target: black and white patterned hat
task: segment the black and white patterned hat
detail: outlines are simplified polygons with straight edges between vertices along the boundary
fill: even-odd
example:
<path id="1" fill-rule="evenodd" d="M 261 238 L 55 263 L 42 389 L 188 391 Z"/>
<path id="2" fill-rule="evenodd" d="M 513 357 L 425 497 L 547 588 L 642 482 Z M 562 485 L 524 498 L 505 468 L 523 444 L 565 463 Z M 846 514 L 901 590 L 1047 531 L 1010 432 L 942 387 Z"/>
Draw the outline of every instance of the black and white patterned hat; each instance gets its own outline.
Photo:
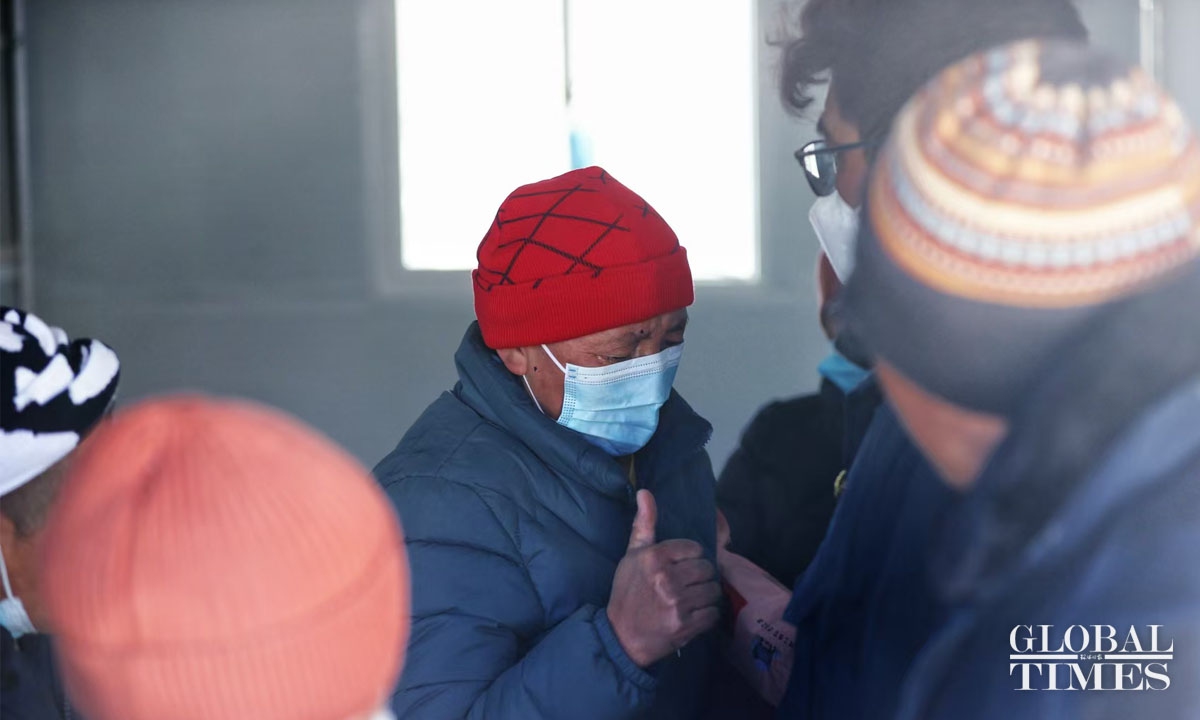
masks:
<path id="1" fill-rule="evenodd" d="M 90 339 L 70 340 L 61 329 L 49 326 L 36 316 L 13 308 L 0 306 L 0 497 L 36 477 L 71 452 L 90 428 L 101 418 L 111 404 L 118 384 L 120 364 L 116 353 L 104 343 Z"/>

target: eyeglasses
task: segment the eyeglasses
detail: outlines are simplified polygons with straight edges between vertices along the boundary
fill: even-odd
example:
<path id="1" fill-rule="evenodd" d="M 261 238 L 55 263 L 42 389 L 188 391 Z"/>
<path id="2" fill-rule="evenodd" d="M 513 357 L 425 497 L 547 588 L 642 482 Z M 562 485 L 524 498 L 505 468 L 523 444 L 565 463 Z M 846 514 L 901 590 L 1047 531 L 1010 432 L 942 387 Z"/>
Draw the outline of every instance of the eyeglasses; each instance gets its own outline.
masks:
<path id="1" fill-rule="evenodd" d="M 868 140 L 846 144 L 831 146 L 823 138 L 808 143 L 793 154 L 805 172 L 806 180 L 815 194 L 822 197 L 829 195 L 836 189 L 837 168 L 837 158 L 842 152 L 866 146 L 872 143 Z"/>

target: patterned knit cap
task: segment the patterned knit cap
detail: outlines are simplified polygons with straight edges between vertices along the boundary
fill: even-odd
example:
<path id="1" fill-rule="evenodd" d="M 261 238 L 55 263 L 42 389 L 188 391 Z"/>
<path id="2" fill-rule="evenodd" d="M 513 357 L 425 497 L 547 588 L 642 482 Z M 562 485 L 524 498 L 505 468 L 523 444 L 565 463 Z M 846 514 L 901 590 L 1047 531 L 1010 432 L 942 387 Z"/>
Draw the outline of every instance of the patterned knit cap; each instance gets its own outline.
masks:
<path id="1" fill-rule="evenodd" d="M 1063 337 L 1095 315 L 1099 307 L 1160 286 L 1191 268 L 1200 250 L 1200 149 L 1179 107 L 1143 71 L 1079 44 L 1063 41 L 1023 41 L 970 57 L 942 72 L 904 107 L 873 171 L 855 273 L 845 294 L 850 322 L 878 354 L 932 392 L 962 405 L 986 412 L 1007 413 Z"/>
<path id="2" fill-rule="evenodd" d="M 332 443 L 283 413 L 244 402 L 181 396 L 151 400 L 122 411 L 100 426 L 75 457 L 45 532 L 41 587 L 70 697 L 94 720 L 296 720 L 347 720 L 366 717 L 385 704 L 400 671 L 409 628 L 409 577 L 401 531 L 388 499 L 363 467 Z"/>
<path id="3" fill-rule="evenodd" d="M 70 453 L 112 404 L 119 380 L 120 363 L 114 351 L 101 341 L 85 338 L 70 340 L 63 330 L 48 325 L 37 316 L 14 308 L 0 306 L 0 496 L 12 491 L 33 479 Z"/>
<path id="4" fill-rule="evenodd" d="M 505 199 L 477 252 L 478 266 L 473 275 L 476 314 L 485 343 L 493 349 L 528 346 L 571 339 L 644 320 L 691 305 L 694 287 L 686 253 L 673 230 L 647 202 L 599 167 L 588 167 L 518 188 Z"/>

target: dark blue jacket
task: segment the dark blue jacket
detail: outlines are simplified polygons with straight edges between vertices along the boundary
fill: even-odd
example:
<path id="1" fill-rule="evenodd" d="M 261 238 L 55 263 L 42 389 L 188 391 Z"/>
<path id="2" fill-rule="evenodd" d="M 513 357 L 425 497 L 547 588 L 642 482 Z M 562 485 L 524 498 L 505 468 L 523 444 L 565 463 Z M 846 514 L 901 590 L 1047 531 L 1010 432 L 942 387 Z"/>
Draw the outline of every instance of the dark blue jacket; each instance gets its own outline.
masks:
<path id="1" fill-rule="evenodd" d="M 716 649 L 712 635 L 697 639 L 647 671 L 636 666 L 622 649 L 605 614 L 613 575 L 626 550 L 637 503 L 626 473 L 610 456 L 540 413 L 521 384 L 483 343 L 476 324 L 470 327 L 455 357 L 461 382 L 431 405 L 374 471 L 402 518 L 412 572 L 413 626 L 404 673 L 391 705 L 398 717 L 409 719 L 502 718 L 690 718 L 700 714 Z M 715 481 L 705 448 L 712 427 L 674 393 L 660 411 L 659 430 L 634 460 L 638 484 L 654 493 L 658 504 L 658 539 L 687 538 L 701 543 L 711 558 L 715 553 Z"/>
<path id="2" fill-rule="evenodd" d="M 969 495 L 951 517 L 934 557 L 937 585 L 955 609 L 942 630 L 931 637 L 907 680 L 900 720 L 1119 718 L 1200 718 L 1200 330 L 1194 316 L 1200 301 L 1200 278 L 1193 277 L 1123 304 L 1067 342 L 1009 427 L 1010 431 Z M 1033 651 L 1057 651 L 1070 626 L 1113 626 L 1121 643 L 1135 625 L 1143 651 L 1150 652 L 1150 625 L 1161 625 L 1159 651 L 1174 647 L 1165 668 L 1149 668 L 1170 678 L 1168 690 L 1139 661 L 1121 665 L 1124 687 L 1149 683 L 1154 689 L 1115 691 L 1118 658 L 1068 657 L 1036 662 L 1011 656 L 1027 654 L 1025 626 L 1051 625 L 1046 649 L 1038 639 Z M 1104 689 L 1048 691 L 1051 671 L 1057 687 L 1095 687 L 1097 675 Z M 1030 691 L 1021 690 L 1027 663 Z M 1083 632 L 1074 630 L 1075 649 L 1079 648 Z"/>
<path id="3" fill-rule="evenodd" d="M 822 382 L 819 393 L 771 403 L 756 413 L 721 473 L 717 487 L 717 501 L 731 528 L 731 551 L 747 558 L 790 588 L 813 559 L 824 538 L 834 511 L 839 478 L 851 465 L 881 398 L 874 382 L 866 381 L 847 394 L 827 378 Z"/>
<path id="4" fill-rule="evenodd" d="M 827 534 L 812 563 L 798 581 L 786 617 L 798 628 L 792 677 L 778 716 L 786 720 L 844 720 L 889 718 L 895 710 L 906 673 L 922 645 L 944 617 L 945 609 L 928 575 L 927 552 L 933 530 L 957 498 L 942 482 L 912 444 L 891 408 L 881 404 L 858 450 Z"/>
<path id="5" fill-rule="evenodd" d="M 4 720 L 55 720 L 68 717 L 82 720 L 80 714 L 71 707 L 67 700 L 56 665 L 49 636 L 41 634 L 26 635 L 16 640 L 5 627 L 0 626 L 0 717 Z"/>
<path id="6" fill-rule="evenodd" d="M 825 534 L 835 506 L 835 480 L 846 467 L 841 446 L 843 432 L 845 393 L 826 379 L 818 393 L 771 403 L 756 413 L 719 476 L 716 499 L 731 528 L 731 551 L 747 558 L 790 588 L 813 557 Z"/>

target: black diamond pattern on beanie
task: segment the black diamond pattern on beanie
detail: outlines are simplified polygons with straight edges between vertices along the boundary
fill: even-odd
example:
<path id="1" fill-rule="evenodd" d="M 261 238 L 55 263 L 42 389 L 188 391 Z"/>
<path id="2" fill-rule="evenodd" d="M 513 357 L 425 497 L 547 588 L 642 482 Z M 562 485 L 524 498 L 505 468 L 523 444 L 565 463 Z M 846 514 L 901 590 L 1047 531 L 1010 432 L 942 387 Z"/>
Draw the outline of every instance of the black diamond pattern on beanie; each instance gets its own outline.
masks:
<path id="1" fill-rule="evenodd" d="M 486 292 L 499 285 L 515 285 L 512 274 L 519 261 L 533 253 L 548 253 L 569 261 L 568 268 L 561 274 L 566 275 L 576 272 L 588 272 L 598 278 L 604 268 L 588 260 L 588 256 L 616 233 L 629 233 L 632 229 L 621 224 L 624 215 L 618 212 L 615 218 L 608 220 L 558 211 L 575 194 L 599 192 L 598 190 L 578 184 L 570 187 L 512 194 L 509 200 L 541 196 L 559 195 L 546 210 L 515 217 L 502 218 L 503 207 L 497 213 L 484 244 L 492 235 L 513 222 L 537 220 L 527 236 L 507 240 L 496 246 L 501 249 L 518 245 L 505 268 L 487 267 L 480 256 L 479 271 L 474 276 L 477 287 Z M 549 219 L 592 227 L 599 232 L 582 252 L 574 253 L 538 239 Z M 590 178 L 607 185 L 608 174 L 601 169 L 599 177 Z M 654 211 L 644 201 L 637 209 L 645 213 Z M 535 289 L 541 284 L 539 279 L 531 286 Z"/>

